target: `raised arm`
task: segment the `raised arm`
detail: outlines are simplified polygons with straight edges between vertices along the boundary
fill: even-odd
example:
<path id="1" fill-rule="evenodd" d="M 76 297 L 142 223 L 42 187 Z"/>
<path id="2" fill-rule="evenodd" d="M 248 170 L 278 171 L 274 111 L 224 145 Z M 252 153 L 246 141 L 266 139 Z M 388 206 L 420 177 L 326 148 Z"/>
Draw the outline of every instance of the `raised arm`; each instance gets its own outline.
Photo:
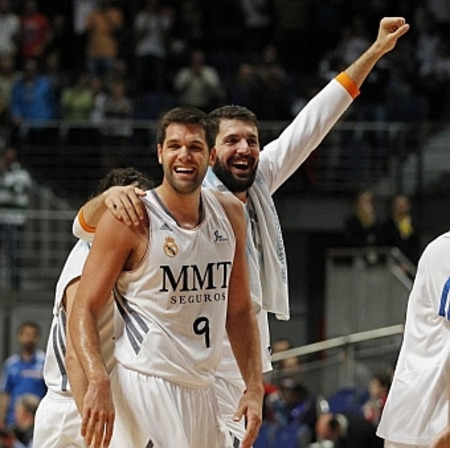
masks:
<path id="1" fill-rule="evenodd" d="M 235 414 L 235 420 L 239 421 L 244 414 L 246 417 L 246 433 L 241 443 L 241 447 L 251 447 L 257 437 L 262 420 L 262 404 L 264 391 L 262 369 L 259 331 L 250 297 L 248 273 L 245 250 L 246 232 L 245 218 L 242 203 L 233 196 L 226 196 L 222 203 L 234 228 L 236 239 L 236 249 L 230 281 L 228 308 L 226 327 L 230 342 L 237 362 L 247 389 L 241 399 Z"/>
<path id="2" fill-rule="evenodd" d="M 394 49 L 399 38 L 405 34 L 409 29 L 409 23 L 408 25 L 403 17 L 385 17 L 380 22 L 378 34 L 374 43 L 353 63 L 344 71 L 353 81 L 357 85 L 359 89 L 364 81 L 378 61 L 383 55 Z"/>

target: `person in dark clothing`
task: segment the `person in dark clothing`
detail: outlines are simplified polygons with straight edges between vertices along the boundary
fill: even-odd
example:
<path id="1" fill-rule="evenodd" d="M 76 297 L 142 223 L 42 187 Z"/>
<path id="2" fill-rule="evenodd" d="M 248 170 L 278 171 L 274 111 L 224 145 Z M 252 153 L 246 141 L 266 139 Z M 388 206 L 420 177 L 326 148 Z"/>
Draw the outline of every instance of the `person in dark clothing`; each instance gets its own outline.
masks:
<path id="1" fill-rule="evenodd" d="M 403 194 L 399 194 L 393 197 L 391 205 L 391 212 L 390 216 L 383 225 L 382 229 L 383 239 L 386 246 L 396 247 L 416 266 L 420 256 L 421 250 L 420 234 L 416 226 L 413 222 L 411 214 L 411 206 L 409 198 Z"/>
<path id="2" fill-rule="evenodd" d="M 334 414 L 330 412 L 325 412 L 320 415 L 317 421 L 315 431 L 316 429 L 317 442 L 311 445 L 314 447 L 324 447 L 353 448 L 383 448 L 383 440 L 376 436 L 375 431 L 375 425 L 364 418 L 363 414 L 353 413 L 344 413 Z"/>
<path id="3" fill-rule="evenodd" d="M 346 219 L 344 226 L 344 237 L 347 245 L 351 247 L 359 247 L 376 246 L 382 243 L 381 227 L 376 215 L 375 204 L 375 197 L 373 192 L 369 189 L 365 189 L 358 192 L 355 198 L 353 211 Z"/>

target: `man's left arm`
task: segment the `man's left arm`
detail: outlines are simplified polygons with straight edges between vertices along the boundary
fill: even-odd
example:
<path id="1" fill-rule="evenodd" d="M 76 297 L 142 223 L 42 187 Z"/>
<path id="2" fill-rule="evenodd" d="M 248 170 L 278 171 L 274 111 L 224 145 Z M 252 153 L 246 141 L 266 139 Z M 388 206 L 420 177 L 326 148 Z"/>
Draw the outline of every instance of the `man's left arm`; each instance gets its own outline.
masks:
<path id="1" fill-rule="evenodd" d="M 259 331 L 251 300 L 248 277 L 248 271 L 245 252 L 246 232 L 245 218 L 242 205 L 235 197 L 227 196 L 228 205 L 224 207 L 233 226 L 236 237 L 236 248 L 230 280 L 229 291 L 228 309 L 226 327 L 232 349 L 246 386 L 246 390 L 241 399 L 235 414 L 235 420 L 239 421 L 245 414 L 247 420 L 246 433 L 241 443 L 241 447 L 251 447 L 257 438 L 262 419 L 262 404 L 264 392 Z"/>

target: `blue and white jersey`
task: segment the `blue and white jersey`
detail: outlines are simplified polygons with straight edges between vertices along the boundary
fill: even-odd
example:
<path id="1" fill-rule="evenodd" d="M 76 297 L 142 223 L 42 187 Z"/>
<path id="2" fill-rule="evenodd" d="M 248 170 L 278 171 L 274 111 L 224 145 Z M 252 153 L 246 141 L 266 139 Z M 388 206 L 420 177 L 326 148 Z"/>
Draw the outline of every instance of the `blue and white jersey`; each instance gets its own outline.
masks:
<path id="1" fill-rule="evenodd" d="M 235 250 L 235 235 L 229 219 L 220 202 L 211 190 L 202 188 L 203 217 L 199 225 L 194 229 L 181 228 L 153 191 L 149 191 L 144 201 L 149 217 L 149 240 L 147 252 L 143 260 L 135 270 L 123 272 L 116 283 L 115 297 L 117 306 L 125 324 L 123 334 L 117 334 L 115 355 L 118 361 L 127 368 L 149 375 L 161 377 L 175 383 L 190 387 L 202 387 L 211 384 L 215 380 L 214 373 L 220 361 L 225 333 L 225 328 L 228 300 L 228 288 Z"/>
<path id="2" fill-rule="evenodd" d="M 61 274 L 56 286 L 55 296 L 53 310 L 53 317 L 46 350 L 46 355 L 44 367 L 44 378 L 49 390 L 53 391 L 65 396 L 71 396 L 65 361 L 66 349 L 66 340 L 67 318 L 65 305 L 63 303 L 65 291 L 68 285 L 81 276 L 84 265 L 89 252 L 90 246 L 87 242 L 79 240 L 75 245 L 71 251 L 62 270 Z M 108 371 L 112 371 L 115 361 L 113 354 L 114 348 L 114 321 L 113 317 L 114 305 L 111 295 L 111 300 L 99 320 L 99 325 L 100 343 L 103 357 Z"/>
<path id="3" fill-rule="evenodd" d="M 449 385 L 450 327 L 450 233 L 447 232 L 437 238 L 428 245 L 422 255 L 408 303 L 404 336 L 392 383 L 377 432 L 380 437 L 396 442 L 423 447 L 428 447 L 436 436 L 448 423 L 448 407 L 447 390 Z"/>

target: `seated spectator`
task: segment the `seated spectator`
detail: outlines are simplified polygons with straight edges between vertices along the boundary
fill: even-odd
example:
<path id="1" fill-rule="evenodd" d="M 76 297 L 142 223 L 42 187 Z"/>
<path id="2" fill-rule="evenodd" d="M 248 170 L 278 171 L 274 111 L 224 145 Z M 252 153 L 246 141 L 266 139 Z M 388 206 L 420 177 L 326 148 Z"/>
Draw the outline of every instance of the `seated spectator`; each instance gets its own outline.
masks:
<path id="1" fill-rule="evenodd" d="M 390 215 L 382 227 L 382 232 L 384 244 L 392 247 L 396 247 L 415 265 L 417 265 L 421 252 L 420 234 L 416 226 L 413 222 L 411 214 L 411 205 L 408 196 L 399 193 L 392 198 Z"/>

